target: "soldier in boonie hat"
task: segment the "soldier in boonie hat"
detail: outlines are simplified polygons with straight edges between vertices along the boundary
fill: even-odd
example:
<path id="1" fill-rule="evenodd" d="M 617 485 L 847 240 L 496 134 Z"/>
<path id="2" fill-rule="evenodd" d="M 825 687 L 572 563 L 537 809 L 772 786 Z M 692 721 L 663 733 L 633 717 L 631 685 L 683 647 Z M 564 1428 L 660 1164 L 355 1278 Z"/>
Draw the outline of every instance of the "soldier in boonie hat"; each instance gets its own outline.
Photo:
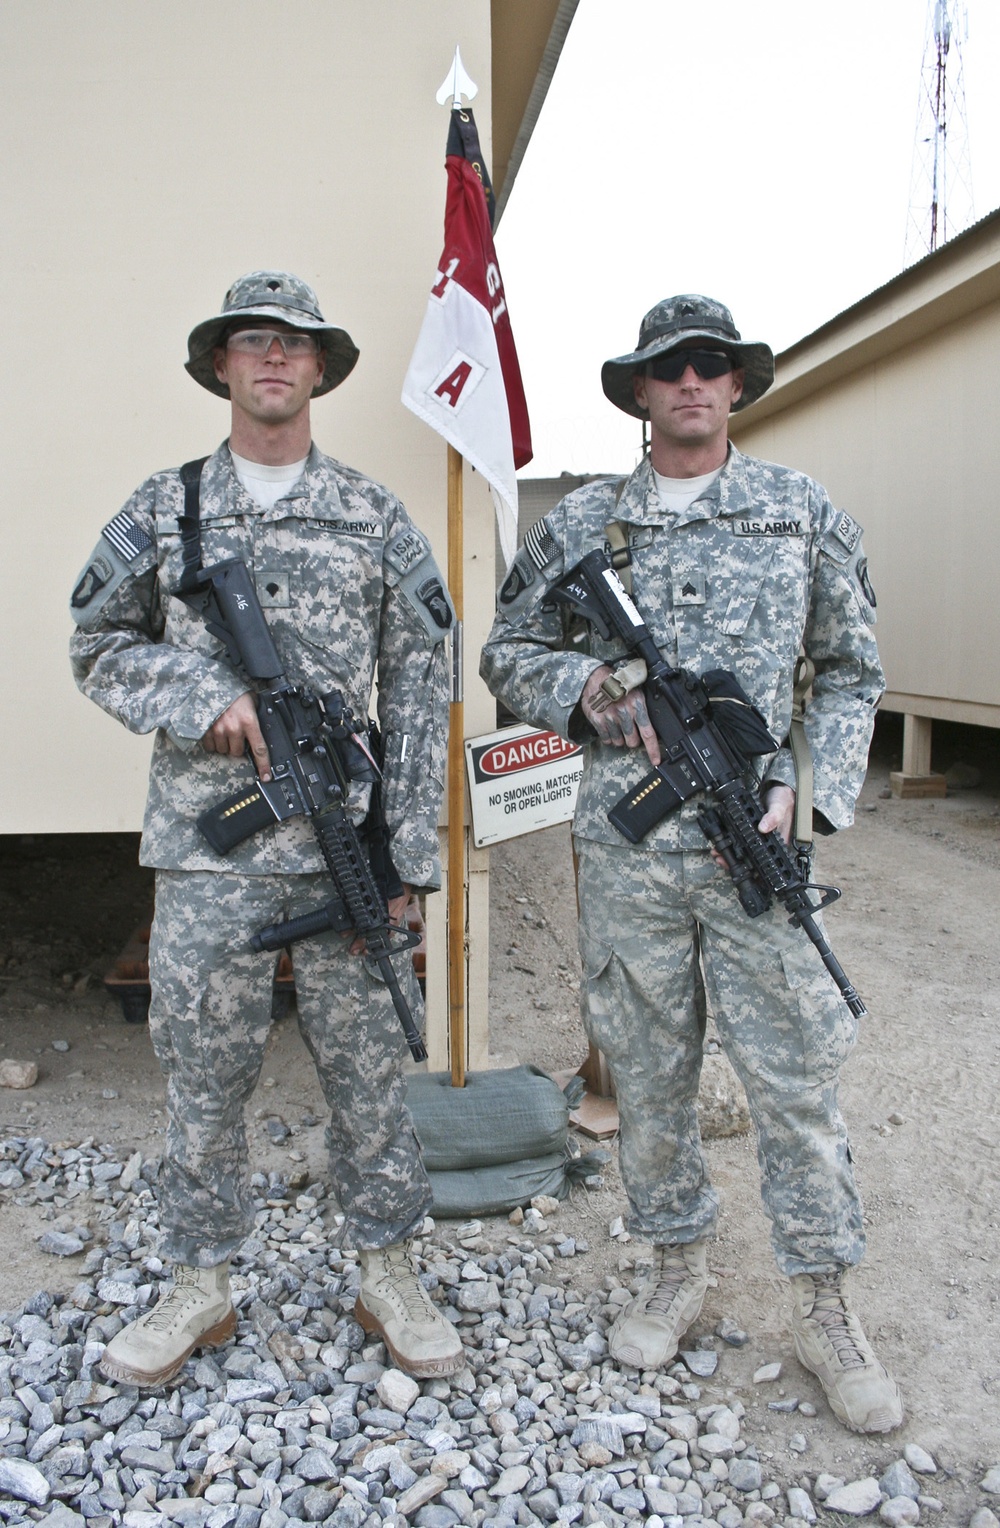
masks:
<path id="1" fill-rule="evenodd" d="M 618 409 L 648 421 L 648 451 L 627 478 L 595 477 L 567 495 L 529 529 L 499 591 L 497 616 L 482 653 L 481 677 L 515 717 L 582 745 L 582 772 L 573 820 L 585 1030 L 608 1062 L 620 1109 L 621 1179 L 629 1207 L 628 1231 L 653 1246 L 650 1270 L 605 1335 L 611 1361 L 639 1372 L 670 1367 L 706 1296 L 718 1208 L 701 1142 L 696 1104 L 704 1047 L 704 993 L 709 992 L 720 1042 L 743 1081 L 754 1126 L 776 1261 L 793 1292 L 791 1330 L 797 1360 L 817 1376 L 835 1416 L 853 1432 L 891 1432 L 905 1417 L 899 1386 L 867 1340 L 844 1281 L 865 1251 L 862 1213 L 837 1096 L 837 1076 L 854 1040 L 840 994 L 809 945 L 778 905 L 751 910 L 709 846 L 701 770 L 675 763 L 683 713 L 674 716 L 647 656 L 688 684 L 735 674 L 767 722 L 775 748 L 753 775 L 761 806 L 749 805 L 761 843 L 794 842 L 800 875 L 811 881 L 812 832 L 848 827 L 865 773 L 876 707 L 885 683 L 874 636 L 875 604 L 859 524 L 804 473 L 744 454 L 730 439 L 732 413 L 764 395 L 774 378 L 771 349 L 742 339 L 726 306 L 698 294 L 660 301 L 642 320 L 637 347 L 603 365 L 603 390 Z M 621 622 L 592 620 L 586 645 L 573 639 L 580 560 L 629 588 Z M 818 675 L 806 702 L 800 681 L 800 651 Z M 642 644 L 629 641 L 629 626 L 648 628 Z M 796 704 L 804 708 L 804 727 L 791 724 Z"/>
<path id="2" fill-rule="evenodd" d="M 197 325 L 188 337 L 188 360 L 184 367 L 198 383 L 218 396 L 229 398 L 229 386 L 217 377 L 213 362 L 214 351 L 224 343 L 227 334 L 247 319 L 271 319 L 314 335 L 325 359 L 324 375 L 313 391 L 315 396 L 323 395 L 339 385 L 353 369 L 360 353 L 347 331 L 323 319 L 315 292 L 306 282 L 285 271 L 254 271 L 238 279 L 225 294 L 220 314 Z"/>
<path id="3" fill-rule="evenodd" d="M 412 890 L 433 891 L 440 883 L 438 832 L 450 667 L 446 639 L 456 618 L 428 539 L 389 489 L 321 451 L 312 438 L 311 401 L 344 381 L 359 355 L 348 333 L 325 320 L 311 286 L 284 271 L 257 270 L 232 284 L 217 315 L 197 325 L 189 336 L 187 370 L 202 387 L 228 401 L 228 435 L 212 454 L 148 477 L 106 525 L 71 595 L 73 672 L 82 691 L 134 732 L 155 732 L 141 862 L 157 871 L 150 963 L 150 1038 L 167 1079 L 168 1139 L 157 1189 L 161 1256 L 175 1273 L 156 1304 L 111 1339 L 102 1356 L 102 1373 L 113 1382 L 154 1390 L 172 1381 L 194 1351 L 225 1344 L 237 1326 L 229 1265 L 255 1224 L 243 1113 L 263 1063 L 272 1014 L 273 957 L 251 951 L 250 933 L 334 894 L 329 871 L 354 853 L 350 843 L 331 850 L 336 824 L 313 833 L 302 819 L 305 790 L 285 792 L 293 773 L 303 781 L 311 766 L 285 760 L 282 786 L 260 722 L 271 704 L 258 691 L 258 666 L 236 661 L 211 613 L 177 594 L 209 587 L 202 570 L 242 568 L 289 687 L 324 702 L 323 738 L 344 705 L 365 720 L 375 704 L 385 732 L 386 814 L 380 818 L 379 854 L 359 843 L 385 923 L 399 924 Z M 338 938 L 329 902 L 315 934 L 295 946 L 296 1013 L 326 1099 L 330 1169 L 348 1237 L 362 1265 L 356 1319 L 383 1340 L 394 1364 L 419 1379 L 447 1377 L 465 1367 L 461 1335 L 424 1290 L 407 1244 L 423 1222 L 434 1198 L 405 1102 L 405 1042 L 388 984 L 367 974 L 361 941 Z M 342 814 L 374 821 L 379 806 L 354 782 Z M 249 808 L 227 850 L 203 825 Z M 412 962 L 399 970 L 400 986 L 415 991 Z M 250 594 L 235 596 L 233 607 L 254 616 Z"/>
<path id="4" fill-rule="evenodd" d="M 678 348 L 691 347 L 693 341 L 705 341 L 708 348 L 724 350 L 732 356 L 735 368 L 744 372 L 743 393 L 733 405 L 733 411 L 743 409 L 763 395 L 772 384 L 774 377 L 773 352 L 765 343 L 743 341 L 728 308 L 719 302 L 696 294 L 687 294 L 664 299 L 643 316 L 636 349 L 629 354 L 606 361 L 602 368 L 602 383 L 605 394 L 617 407 L 637 418 L 647 418 L 648 411 L 636 401 L 632 378 L 643 373 L 648 363 Z"/>

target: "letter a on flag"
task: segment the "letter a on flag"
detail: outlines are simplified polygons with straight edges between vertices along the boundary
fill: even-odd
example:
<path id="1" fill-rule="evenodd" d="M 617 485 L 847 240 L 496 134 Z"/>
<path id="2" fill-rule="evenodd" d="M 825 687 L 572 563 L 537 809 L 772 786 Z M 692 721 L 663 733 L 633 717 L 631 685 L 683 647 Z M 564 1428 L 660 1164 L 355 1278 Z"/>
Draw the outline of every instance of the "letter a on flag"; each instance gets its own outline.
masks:
<path id="1" fill-rule="evenodd" d="M 483 162 L 471 109 L 452 109 L 446 161 L 448 177 L 444 249 L 417 343 L 403 386 L 402 402 L 448 441 L 491 484 L 505 563 L 513 559 L 517 542 L 517 471 L 532 459 L 529 424 L 521 377 L 492 235 L 491 216 L 493 194 Z"/>

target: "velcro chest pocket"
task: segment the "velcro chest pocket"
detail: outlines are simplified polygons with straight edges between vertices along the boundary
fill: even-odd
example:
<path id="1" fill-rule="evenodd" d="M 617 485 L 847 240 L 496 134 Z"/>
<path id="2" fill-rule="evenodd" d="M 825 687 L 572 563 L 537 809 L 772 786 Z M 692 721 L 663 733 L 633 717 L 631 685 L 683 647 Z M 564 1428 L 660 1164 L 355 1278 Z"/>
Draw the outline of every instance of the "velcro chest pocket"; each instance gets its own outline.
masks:
<path id="1" fill-rule="evenodd" d="M 774 557 L 776 549 L 774 542 L 761 542 L 748 538 L 745 544 L 734 554 L 732 566 L 727 576 L 723 571 L 718 575 L 723 579 L 722 588 L 729 592 L 729 599 L 720 626 L 725 635 L 739 636 L 744 633 L 759 599 L 762 587 Z"/>

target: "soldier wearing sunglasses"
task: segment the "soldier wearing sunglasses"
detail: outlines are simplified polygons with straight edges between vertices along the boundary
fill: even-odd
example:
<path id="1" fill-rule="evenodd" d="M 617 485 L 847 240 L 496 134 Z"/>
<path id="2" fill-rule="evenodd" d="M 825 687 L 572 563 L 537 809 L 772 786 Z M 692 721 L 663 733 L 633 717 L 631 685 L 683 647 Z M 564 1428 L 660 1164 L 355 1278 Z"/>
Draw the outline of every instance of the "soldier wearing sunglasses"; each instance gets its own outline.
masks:
<path id="1" fill-rule="evenodd" d="M 106 527 L 72 595 L 74 675 L 82 691 L 134 732 L 156 733 L 140 859 L 156 869 L 156 905 L 150 945 L 150 1036 L 167 1081 L 168 1133 L 158 1192 L 162 1250 L 175 1276 L 154 1306 L 111 1338 L 100 1363 L 107 1378 L 152 1389 L 170 1382 L 195 1350 L 225 1344 L 237 1327 L 229 1270 L 256 1220 L 243 1110 L 259 1078 L 270 1026 L 274 955 L 250 947 L 255 931 L 323 905 L 332 889 L 312 828 L 301 815 L 264 828 L 221 859 L 197 831 L 198 815 L 272 775 L 250 682 L 196 612 L 174 595 L 188 574 L 234 557 L 246 563 L 288 680 L 321 696 L 338 690 L 357 719 L 367 719 L 374 687 L 384 746 L 383 806 L 397 883 L 385 887 L 392 921 L 399 921 L 411 888 L 434 889 L 440 882 L 437 833 L 447 729 L 446 637 L 452 612 L 427 539 L 390 491 L 320 452 L 312 441 L 310 405 L 348 378 L 359 354 L 346 330 L 325 320 L 311 286 L 285 271 L 256 271 L 235 281 L 218 312 L 190 332 L 186 369 L 197 384 L 228 404 L 230 435 L 210 457 L 147 479 Z M 329 931 L 295 944 L 296 1015 L 329 1106 L 326 1140 L 334 1189 L 345 1216 L 344 1245 L 358 1249 L 362 1272 L 356 1318 L 382 1337 L 395 1363 L 420 1378 L 446 1376 L 465 1366 L 461 1340 L 420 1283 L 406 1243 L 424 1221 L 432 1196 L 405 1101 L 405 1042 L 385 983 L 357 940 Z M 299 1402 L 333 1383 L 317 1359 L 292 1386 Z M 355 786 L 347 804 L 357 825 L 365 816 L 364 787 Z M 410 1004 L 420 1009 L 410 969 Z"/>
<path id="2" fill-rule="evenodd" d="M 696 1107 L 707 999 L 723 1045 L 746 1090 L 757 1135 L 765 1205 L 778 1267 L 790 1279 L 792 1332 L 800 1361 L 818 1376 L 836 1417 L 856 1432 L 889 1432 L 904 1419 L 899 1389 L 872 1349 L 848 1301 L 843 1277 L 864 1255 L 862 1213 L 837 1096 L 840 1067 L 854 1046 L 856 1023 L 812 947 L 778 906 L 751 921 L 742 910 L 725 868 L 713 858 L 697 820 L 698 797 L 662 819 L 637 846 L 620 838 L 607 812 L 661 757 L 641 687 L 605 686 L 623 654 L 592 629 L 587 652 L 570 642 L 566 607 L 548 598 L 551 587 L 587 553 L 602 546 L 615 551 L 641 615 L 669 664 L 699 673 L 716 668 L 733 671 L 778 740 L 789 735 L 796 658 L 802 648 L 816 667 L 805 723 L 814 768 L 814 826 L 827 833 L 851 825 L 883 682 L 874 636 L 875 603 L 857 523 L 804 474 L 743 455 L 728 440 L 728 415 L 761 397 L 774 379 L 770 347 L 742 339 L 726 306 L 701 296 L 678 296 L 660 303 L 643 317 L 636 350 L 604 363 L 601 382 L 611 403 L 648 424 L 650 453 L 626 481 L 595 481 L 570 495 L 528 532 L 499 595 L 497 616 L 483 654 L 482 677 L 516 715 L 588 746 L 575 816 L 585 1025 L 613 1071 L 620 1116 L 620 1160 L 632 1234 L 653 1244 L 652 1271 L 608 1335 L 616 1361 L 644 1371 L 668 1366 L 705 1300 L 718 1205 L 700 1140 Z M 760 769 L 761 832 L 792 836 L 796 776 L 791 750 L 783 745 Z"/>

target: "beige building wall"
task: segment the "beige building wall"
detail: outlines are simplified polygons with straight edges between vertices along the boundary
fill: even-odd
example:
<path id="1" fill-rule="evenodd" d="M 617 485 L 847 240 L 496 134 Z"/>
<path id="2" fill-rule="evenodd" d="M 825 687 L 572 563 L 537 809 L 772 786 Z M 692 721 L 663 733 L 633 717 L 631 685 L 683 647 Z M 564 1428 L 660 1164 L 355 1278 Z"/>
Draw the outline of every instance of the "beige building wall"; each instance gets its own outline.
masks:
<path id="1" fill-rule="evenodd" d="M 836 503 L 861 522 L 878 602 L 878 635 L 889 687 L 884 706 L 913 718 L 940 718 L 1000 727 L 1000 602 L 997 598 L 1000 534 L 997 494 L 1000 480 L 1000 404 L 991 380 L 1000 348 L 1000 216 L 994 216 L 778 357 L 776 386 L 760 403 L 732 420 L 732 434 L 740 449 L 799 468 L 821 480 Z M 923 762 L 929 768 L 929 725 Z"/>
<path id="2" fill-rule="evenodd" d="M 519 54 L 515 0 L 302 0 L 174 0 L 164 3 L 9 0 L 0 10 L 0 111 L 6 150 L 1 169 L 7 365 L 0 442 L 5 466 L 0 514 L 5 588 L 0 607 L 4 736 L 0 833 L 136 830 L 141 824 L 151 739 L 133 737 L 76 692 L 67 663 L 68 595 L 104 525 L 147 474 L 212 451 L 227 433 L 228 408 L 186 377 L 186 336 L 195 323 L 215 313 L 234 276 L 258 267 L 288 268 L 315 284 L 325 315 L 349 329 L 362 355 L 349 381 L 313 406 L 318 445 L 398 491 L 446 564 L 446 446 L 399 402 L 401 387 L 442 245 L 448 112 L 434 100 L 458 44 L 479 93 L 474 108 L 488 164 L 491 156 L 491 79 L 504 91 L 504 166 L 527 114 L 549 28 L 537 26 Z M 493 727 L 494 705 L 476 673 L 493 606 L 493 508 L 481 478 L 465 473 L 465 727 L 470 735 Z M 482 1060 L 485 1043 L 486 855 L 478 855 L 470 875 L 476 924 L 470 942 L 479 1015 L 469 1061 Z M 568 25 L 573 5 L 540 0 L 532 16 Z M 428 978 L 432 1007 L 442 1002 L 437 939 Z M 491 26 L 506 36 L 507 62 L 492 58 Z"/>
<path id="3" fill-rule="evenodd" d="M 0 12 L 4 141 L 17 147 L 3 162 L 8 307 L 7 407 L 3 410 L 5 598 L 0 606 L 5 650 L 21 660 L 4 666 L 5 714 L 16 720 L 22 750 L 5 749 L 8 783 L 0 795 L 0 832 L 136 829 L 141 823 L 149 740 L 132 738 L 75 692 L 67 662 L 68 592 L 104 524 L 148 473 L 212 450 L 227 433 L 228 410 L 183 372 L 186 335 L 195 322 L 216 312 L 234 275 L 263 265 L 290 268 L 316 285 L 325 314 L 349 328 L 362 356 L 349 381 L 313 406 L 319 446 L 398 491 L 445 559 L 445 446 L 398 401 L 441 246 L 447 113 L 434 99 L 459 38 L 468 69 L 481 85 L 477 122 L 489 138 L 490 12 L 485 0 L 378 0 L 298 0 L 294 8 L 258 0 L 171 0 L 170 6 L 103 0 L 100 6 L 67 5 L 61 0 L 14 0 Z M 469 557 L 467 609 L 485 616 L 491 595 L 492 509 L 476 481 L 466 495 Z M 488 699 L 469 683 L 467 711 L 488 720 Z"/>

